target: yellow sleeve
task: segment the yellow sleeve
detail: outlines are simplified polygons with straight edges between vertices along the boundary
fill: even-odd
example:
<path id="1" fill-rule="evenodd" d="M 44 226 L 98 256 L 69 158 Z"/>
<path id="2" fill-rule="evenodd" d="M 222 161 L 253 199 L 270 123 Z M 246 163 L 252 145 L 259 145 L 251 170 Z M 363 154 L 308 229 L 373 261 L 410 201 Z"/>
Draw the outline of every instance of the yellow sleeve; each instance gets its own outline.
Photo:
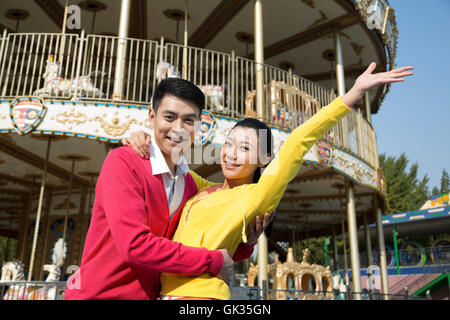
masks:
<path id="1" fill-rule="evenodd" d="M 197 187 L 198 192 L 199 192 L 211 186 L 218 185 L 218 183 L 212 182 L 203 178 L 196 173 L 192 170 L 189 171 L 189 172 L 194 180 L 195 183 Z"/>
<path id="2" fill-rule="evenodd" d="M 246 210 L 248 219 L 252 219 L 257 215 L 261 215 L 266 212 L 271 213 L 278 205 L 285 191 L 288 184 L 297 174 L 303 162 L 303 157 L 318 139 L 322 138 L 326 132 L 332 128 L 339 120 L 349 113 L 351 109 L 345 105 L 342 99 L 338 97 L 331 103 L 323 108 L 307 121 L 293 131 L 291 133 L 283 144 L 278 154 L 267 167 L 260 178 L 258 183 L 249 185 L 244 190 L 245 207 L 251 210 Z"/>

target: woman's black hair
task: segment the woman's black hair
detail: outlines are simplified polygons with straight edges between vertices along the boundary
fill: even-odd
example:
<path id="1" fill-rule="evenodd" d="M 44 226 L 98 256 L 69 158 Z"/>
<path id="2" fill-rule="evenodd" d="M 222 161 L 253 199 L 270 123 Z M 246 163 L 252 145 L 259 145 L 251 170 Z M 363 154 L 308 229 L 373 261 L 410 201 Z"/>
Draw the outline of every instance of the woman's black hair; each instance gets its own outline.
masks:
<path id="1" fill-rule="evenodd" d="M 256 130 L 257 135 L 259 139 L 259 153 L 260 159 L 264 159 L 268 153 L 271 158 L 273 154 L 272 150 L 273 142 L 273 137 L 270 129 L 267 125 L 260 121 L 256 119 L 252 118 L 246 118 L 237 122 L 233 128 L 239 127 L 252 128 Z M 257 183 L 261 175 L 261 170 L 259 169 L 255 171 L 253 178 L 253 183 Z M 267 164 L 262 168 L 264 168 L 269 164 Z"/>
<path id="2" fill-rule="evenodd" d="M 273 144 L 273 137 L 270 129 L 267 125 L 260 121 L 256 119 L 252 118 L 246 118 L 242 120 L 237 122 L 233 128 L 233 129 L 237 127 L 252 128 L 256 130 L 257 135 L 259 139 L 259 153 L 260 159 L 264 159 L 268 153 L 270 158 L 274 157 L 272 148 Z M 268 163 L 261 168 L 258 168 L 255 172 L 253 176 L 253 183 L 257 183 L 260 179 L 262 170 L 270 163 Z M 267 237 L 270 237 L 273 228 L 274 218 L 264 231 Z"/>

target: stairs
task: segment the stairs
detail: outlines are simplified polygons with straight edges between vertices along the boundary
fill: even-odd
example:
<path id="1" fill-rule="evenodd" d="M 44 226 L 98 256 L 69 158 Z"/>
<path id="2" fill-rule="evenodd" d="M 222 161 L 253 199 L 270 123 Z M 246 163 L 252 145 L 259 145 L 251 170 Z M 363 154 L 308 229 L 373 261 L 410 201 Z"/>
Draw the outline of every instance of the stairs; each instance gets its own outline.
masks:
<path id="1" fill-rule="evenodd" d="M 389 283 L 395 283 L 392 285 L 390 285 L 389 292 L 391 294 L 404 294 L 404 288 L 407 287 L 410 294 L 415 292 L 427 284 L 439 277 L 442 274 L 435 273 L 431 274 L 414 274 L 405 276 L 399 275 L 393 276 L 389 276 Z"/>

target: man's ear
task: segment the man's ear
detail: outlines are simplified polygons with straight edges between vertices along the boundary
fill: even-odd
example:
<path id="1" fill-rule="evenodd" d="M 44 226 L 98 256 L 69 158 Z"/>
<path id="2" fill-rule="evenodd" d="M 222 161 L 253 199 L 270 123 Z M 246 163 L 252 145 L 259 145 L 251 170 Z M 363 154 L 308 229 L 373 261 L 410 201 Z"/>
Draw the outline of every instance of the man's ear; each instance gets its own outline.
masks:
<path id="1" fill-rule="evenodd" d="M 156 116 L 155 112 L 154 111 L 152 107 L 149 111 L 149 117 L 150 127 L 153 128 L 154 128 L 154 123 Z"/>

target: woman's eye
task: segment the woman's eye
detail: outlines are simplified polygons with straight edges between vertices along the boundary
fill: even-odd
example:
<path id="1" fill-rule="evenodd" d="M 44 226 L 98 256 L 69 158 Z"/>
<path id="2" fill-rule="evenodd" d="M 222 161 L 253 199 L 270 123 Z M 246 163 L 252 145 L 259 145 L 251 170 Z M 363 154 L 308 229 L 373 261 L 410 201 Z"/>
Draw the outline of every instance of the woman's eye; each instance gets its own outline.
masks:
<path id="1" fill-rule="evenodd" d="M 246 146 L 241 146 L 240 149 L 242 151 L 249 151 L 249 148 Z"/>

